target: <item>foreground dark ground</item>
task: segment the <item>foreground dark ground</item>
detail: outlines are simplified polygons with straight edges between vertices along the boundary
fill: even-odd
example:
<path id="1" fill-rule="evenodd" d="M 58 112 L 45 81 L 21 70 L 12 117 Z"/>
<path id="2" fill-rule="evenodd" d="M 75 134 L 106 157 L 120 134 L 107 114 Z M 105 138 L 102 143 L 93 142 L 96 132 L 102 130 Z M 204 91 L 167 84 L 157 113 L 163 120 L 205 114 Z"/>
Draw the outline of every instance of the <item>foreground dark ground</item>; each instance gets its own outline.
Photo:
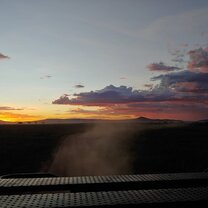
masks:
<path id="1" fill-rule="evenodd" d="M 208 156 L 207 152 L 208 148 L 208 124 L 180 124 L 176 125 L 158 124 L 139 124 L 135 123 L 129 124 L 112 124 L 112 123 L 105 126 L 106 130 L 113 125 L 114 128 L 123 128 L 127 126 L 131 129 L 131 134 L 129 134 L 125 145 L 128 145 L 128 150 L 133 157 L 132 161 L 132 168 L 129 170 L 121 169 L 119 174 L 152 173 L 185 172 L 196 172 L 205 171 L 208 167 Z M 48 171 L 51 165 L 54 153 L 67 136 L 71 135 L 71 139 L 77 135 L 89 130 L 96 124 L 72 124 L 50 125 L 39 125 L 0 125 L 0 175 L 11 173 L 24 172 L 29 172 Z M 111 155 L 113 149 L 107 150 L 107 156 Z M 70 163 L 70 158 L 65 161 Z"/>

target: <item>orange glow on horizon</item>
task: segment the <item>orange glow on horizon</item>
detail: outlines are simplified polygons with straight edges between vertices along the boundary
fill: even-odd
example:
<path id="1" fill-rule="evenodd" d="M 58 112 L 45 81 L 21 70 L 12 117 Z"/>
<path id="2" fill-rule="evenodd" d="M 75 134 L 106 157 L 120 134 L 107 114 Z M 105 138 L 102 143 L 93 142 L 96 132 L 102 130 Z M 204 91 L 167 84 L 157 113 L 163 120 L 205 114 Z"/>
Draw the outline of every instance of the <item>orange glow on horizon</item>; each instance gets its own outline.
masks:
<path id="1" fill-rule="evenodd" d="M 124 110 L 122 109 L 117 112 L 97 110 L 87 110 L 79 109 L 79 108 L 72 111 L 61 111 L 58 113 L 54 113 L 54 111 L 48 112 L 44 111 L 44 110 L 37 112 L 30 113 L 28 112 L 21 113 L 5 112 L 1 112 L 0 115 L 0 120 L 8 122 L 28 122 L 41 120 L 48 119 L 92 119 L 115 120 L 134 119 L 140 117 L 146 117 L 152 119 L 166 119 L 187 120 L 200 120 L 200 116 L 196 113 L 189 114 L 191 113 L 189 112 L 168 112 L 170 113 L 164 112 L 147 112 L 129 111 L 125 109 Z"/>
<path id="2" fill-rule="evenodd" d="M 0 113 L 0 120 L 8 122 L 19 122 L 34 121 L 43 119 L 43 117 L 39 116 L 32 115 L 22 114 L 11 113 L 3 112 L 5 113 Z"/>

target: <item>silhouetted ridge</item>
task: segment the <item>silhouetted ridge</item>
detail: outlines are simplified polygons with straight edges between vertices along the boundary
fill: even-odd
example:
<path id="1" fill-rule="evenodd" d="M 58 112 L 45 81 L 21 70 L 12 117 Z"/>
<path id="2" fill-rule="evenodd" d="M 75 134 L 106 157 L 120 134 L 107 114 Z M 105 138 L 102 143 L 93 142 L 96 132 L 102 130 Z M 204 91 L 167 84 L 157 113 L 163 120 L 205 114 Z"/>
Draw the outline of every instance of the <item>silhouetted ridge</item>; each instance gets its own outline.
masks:
<path id="1" fill-rule="evenodd" d="M 181 123 L 184 121 L 178 120 L 164 119 L 152 119 L 144 117 L 138 117 L 140 118 L 136 118 L 135 121 L 142 123 Z"/>

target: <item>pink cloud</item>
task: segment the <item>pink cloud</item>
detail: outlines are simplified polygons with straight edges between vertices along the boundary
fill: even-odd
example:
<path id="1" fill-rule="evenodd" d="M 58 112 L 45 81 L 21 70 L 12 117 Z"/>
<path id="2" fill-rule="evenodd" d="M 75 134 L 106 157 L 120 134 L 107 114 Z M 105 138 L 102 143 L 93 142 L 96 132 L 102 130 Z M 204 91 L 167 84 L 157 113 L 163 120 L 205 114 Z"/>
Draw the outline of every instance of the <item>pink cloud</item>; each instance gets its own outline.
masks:
<path id="1" fill-rule="evenodd" d="M 188 69 L 195 72 L 208 73 L 208 48 L 200 48 L 198 49 L 192 50 L 188 52 L 188 54 L 190 58 L 189 62 L 188 63 Z"/>
<path id="2" fill-rule="evenodd" d="M 147 68 L 151 71 L 167 72 L 181 70 L 181 68 L 174 66 L 170 66 L 166 65 L 162 62 L 158 63 L 154 63 L 147 65 Z"/>
<path id="3" fill-rule="evenodd" d="M 143 116 L 151 118 L 161 118 L 161 119 L 165 118 L 174 119 L 191 120 L 195 120 L 206 119 L 208 116 L 208 105 L 204 103 L 192 103 L 184 101 L 179 102 L 179 101 L 169 101 L 165 102 L 160 102 L 156 103 L 148 102 L 128 104 L 122 104 L 111 106 L 107 106 L 101 109 L 95 110 L 85 110 L 81 108 L 74 109 L 69 113 L 80 114 L 87 116 L 101 117 L 107 115 L 112 116 L 110 117 L 117 116 L 129 118 L 130 118 Z"/>

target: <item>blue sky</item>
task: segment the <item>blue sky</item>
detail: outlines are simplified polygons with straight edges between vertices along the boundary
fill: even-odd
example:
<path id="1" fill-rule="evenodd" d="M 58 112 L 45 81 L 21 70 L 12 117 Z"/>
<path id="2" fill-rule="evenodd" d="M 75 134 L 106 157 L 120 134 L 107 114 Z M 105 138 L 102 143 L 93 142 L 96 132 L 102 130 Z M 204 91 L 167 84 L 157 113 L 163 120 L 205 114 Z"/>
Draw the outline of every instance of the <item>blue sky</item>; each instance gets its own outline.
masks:
<path id="1" fill-rule="evenodd" d="M 111 85 L 118 87 L 122 85 L 138 90 L 145 90 L 144 84 L 152 84 L 151 78 L 160 74 L 157 70 L 151 71 L 146 67 L 150 64 L 162 62 L 166 65 L 177 66 L 179 65 L 171 61 L 174 51 L 179 50 L 186 55 L 188 51 L 203 47 L 207 44 L 208 36 L 208 2 L 204 0 L 113 0 L 60 0 L 43 0 L 29 1 L 25 0 L 13 1 L 1 0 L 0 12 L 1 24 L 0 53 L 9 57 L 0 59 L 1 78 L 0 85 L 0 91 L 1 95 L 0 106 L 6 106 L 24 109 L 20 111 L 14 110 L 1 110 L 1 118 L 24 114 L 28 119 L 38 117 L 74 117 L 73 110 L 80 109 L 88 109 L 92 114 L 86 114 L 86 117 L 101 116 L 95 109 L 102 106 L 95 106 L 53 105 L 52 102 L 64 94 L 68 94 L 73 97 L 73 93 L 87 92 L 99 90 Z M 133 117 L 143 114 L 134 114 L 122 115 L 118 117 Z M 75 85 L 83 85 L 83 88 L 76 88 Z"/>

